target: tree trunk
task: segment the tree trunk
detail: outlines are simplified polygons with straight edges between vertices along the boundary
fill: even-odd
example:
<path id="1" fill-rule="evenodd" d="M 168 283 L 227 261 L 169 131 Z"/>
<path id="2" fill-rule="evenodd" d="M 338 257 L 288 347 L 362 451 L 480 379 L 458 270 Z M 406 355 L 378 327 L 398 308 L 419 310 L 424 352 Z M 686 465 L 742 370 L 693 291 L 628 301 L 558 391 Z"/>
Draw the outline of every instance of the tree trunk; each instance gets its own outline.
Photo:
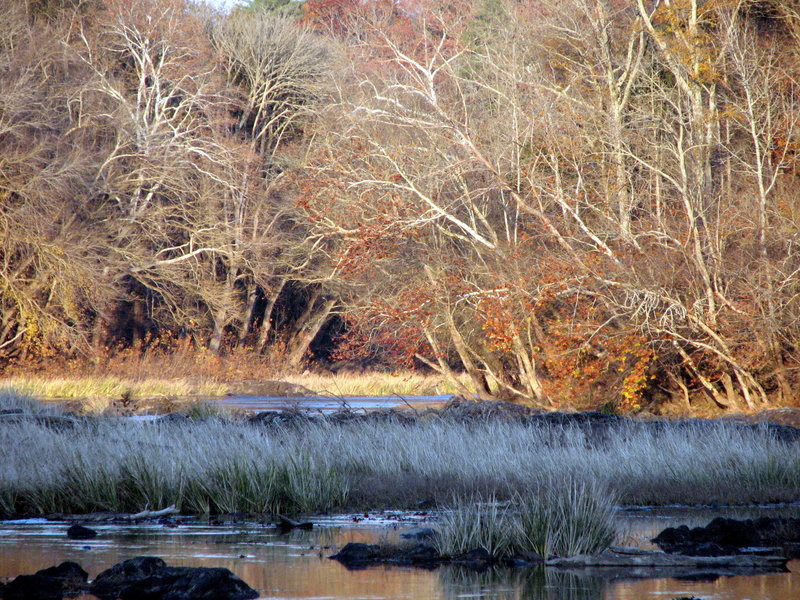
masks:
<path id="1" fill-rule="evenodd" d="M 286 360 L 287 364 L 291 367 L 296 367 L 300 364 L 308 349 L 326 321 L 336 303 L 336 299 L 331 299 L 326 301 L 320 310 L 314 313 L 312 318 L 306 320 L 305 324 L 299 332 L 294 337 L 290 344 L 290 348 L 287 353 Z"/>
<path id="2" fill-rule="evenodd" d="M 263 314 L 257 345 L 257 349 L 259 353 L 263 353 L 268 341 L 272 323 L 272 313 L 279 297 L 286 283 L 286 279 L 282 279 L 277 288 L 268 299 Z"/>
<path id="3" fill-rule="evenodd" d="M 239 331 L 238 339 L 239 345 L 242 345 L 250 331 L 256 302 L 258 297 L 258 288 L 255 284 L 251 283 L 248 286 L 247 302 L 245 314 Z"/>
<path id="4" fill-rule="evenodd" d="M 215 354 L 219 354 L 221 350 L 224 331 L 227 318 L 227 313 L 224 309 L 220 309 L 214 313 L 213 319 L 214 325 L 212 334 L 209 345 L 210 350 Z"/>

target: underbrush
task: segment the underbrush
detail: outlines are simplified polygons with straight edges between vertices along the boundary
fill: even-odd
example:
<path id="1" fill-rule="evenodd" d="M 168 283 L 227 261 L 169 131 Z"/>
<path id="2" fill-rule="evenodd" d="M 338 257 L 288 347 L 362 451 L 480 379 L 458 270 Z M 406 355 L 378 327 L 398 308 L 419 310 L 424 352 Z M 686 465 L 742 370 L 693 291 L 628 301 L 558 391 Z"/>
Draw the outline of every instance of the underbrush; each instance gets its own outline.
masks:
<path id="1" fill-rule="evenodd" d="M 619 504 L 745 504 L 800 501 L 800 444 L 780 441 L 765 427 L 745 428 L 719 422 L 650 428 L 629 421 L 597 432 L 561 425 L 528 425 L 513 421 L 458 422 L 440 416 L 408 423 L 368 421 L 352 422 L 299 422 L 283 426 L 251 424 L 201 413 L 201 418 L 144 423 L 108 418 L 84 419 L 58 428 L 45 419 L 0 419 L 0 511 L 11 514 L 112 510 L 133 512 L 173 505 L 188 513 L 246 512 L 253 513 L 297 512 L 414 506 L 423 499 L 447 506 L 454 497 L 480 497 L 512 502 L 536 519 L 524 527 L 532 535 L 530 544 L 548 554 L 588 530 L 574 511 L 567 521 L 582 523 L 576 530 L 535 524 L 558 522 L 557 512 L 540 515 L 536 498 L 561 498 L 552 510 L 577 511 L 584 502 L 586 515 L 602 511 L 589 490 L 609 491 Z M 566 536 L 566 541 L 556 541 L 555 534 Z"/>

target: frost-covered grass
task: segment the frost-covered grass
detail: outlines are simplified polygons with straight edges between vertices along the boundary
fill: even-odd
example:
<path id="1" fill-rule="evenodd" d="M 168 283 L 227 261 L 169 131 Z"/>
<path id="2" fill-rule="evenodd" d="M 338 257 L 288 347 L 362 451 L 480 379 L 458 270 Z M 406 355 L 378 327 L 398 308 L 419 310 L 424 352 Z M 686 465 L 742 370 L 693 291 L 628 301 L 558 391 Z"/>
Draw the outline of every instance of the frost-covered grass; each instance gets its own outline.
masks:
<path id="1" fill-rule="evenodd" d="M 800 500 L 800 444 L 779 442 L 764 428 L 744 429 L 723 423 L 654 428 L 626 424 L 595 439 L 578 429 L 559 426 L 526 426 L 517 422 L 496 421 L 461 423 L 437 417 L 408 424 L 378 422 L 314 423 L 278 428 L 213 417 L 180 422 L 138 423 L 112 418 L 85 419 L 69 427 L 53 428 L 35 420 L 0 418 L 0 511 L 14 514 L 158 509 L 175 503 L 184 512 L 305 512 L 332 509 L 409 507 L 426 498 L 447 506 L 456 497 L 494 497 L 500 501 L 545 497 L 549 490 L 563 490 L 566 484 L 611 492 L 623 505 L 689 503 L 743 504 Z"/>

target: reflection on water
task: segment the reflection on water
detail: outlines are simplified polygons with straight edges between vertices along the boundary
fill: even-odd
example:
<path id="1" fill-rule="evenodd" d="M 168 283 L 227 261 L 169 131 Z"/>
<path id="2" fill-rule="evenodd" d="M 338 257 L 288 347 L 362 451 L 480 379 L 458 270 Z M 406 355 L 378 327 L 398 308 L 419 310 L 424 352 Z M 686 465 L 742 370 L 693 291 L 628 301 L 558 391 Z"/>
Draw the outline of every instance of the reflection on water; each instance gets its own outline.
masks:
<path id="1" fill-rule="evenodd" d="M 251 396 L 234 396 L 212 401 L 225 408 L 250 412 L 273 411 L 292 409 L 300 409 L 314 412 L 329 413 L 345 409 L 349 409 L 358 411 L 401 406 L 418 405 L 445 402 L 450 399 L 451 395 L 401 396 L 313 396 L 291 397 Z"/>
<path id="2" fill-rule="evenodd" d="M 524 569 L 492 569 L 482 573 L 476 573 L 457 567 L 448 567 L 441 570 L 439 574 L 443 592 L 441 598 L 445 599 L 482 598 L 496 600 L 596 600 L 605 598 L 607 583 L 599 578 L 578 577 L 574 575 L 540 567 Z"/>
<path id="3" fill-rule="evenodd" d="M 202 523 L 188 523 L 175 528 L 161 525 L 97 525 L 98 538 L 77 542 L 66 537 L 67 524 L 41 521 L 0 522 L 0 578 L 9 578 L 69 560 L 79 562 L 92 577 L 115 563 L 139 555 L 158 555 L 172 565 L 227 567 L 259 591 L 263 598 L 400 600 L 467 600 L 475 598 L 494 600 L 662 600 L 690 596 L 718 600 L 793 600 L 800 597 L 800 575 L 795 573 L 725 578 L 704 582 L 663 579 L 628 581 L 579 576 L 542 568 L 489 570 L 479 574 L 453 566 L 433 570 L 387 567 L 350 571 L 326 557 L 349 541 L 373 542 L 396 539 L 399 532 L 415 523 L 392 524 L 391 519 L 355 523 L 336 517 L 318 520 L 319 524 L 312 532 L 297 531 L 281 536 L 274 529 L 254 524 L 215 526 Z M 680 524 L 699 525 L 707 523 L 716 513 L 679 509 L 671 510 L 626 512 L 623 517 L 631 540 L 641 544 L 667 526 Z M 800 573 L 800 561 L 794 561 L 789 568 Z M 797 515 L 798 507 L 792 507 L 789 514 Z M 743 516 L 760 516 L 754 512 Z"/>

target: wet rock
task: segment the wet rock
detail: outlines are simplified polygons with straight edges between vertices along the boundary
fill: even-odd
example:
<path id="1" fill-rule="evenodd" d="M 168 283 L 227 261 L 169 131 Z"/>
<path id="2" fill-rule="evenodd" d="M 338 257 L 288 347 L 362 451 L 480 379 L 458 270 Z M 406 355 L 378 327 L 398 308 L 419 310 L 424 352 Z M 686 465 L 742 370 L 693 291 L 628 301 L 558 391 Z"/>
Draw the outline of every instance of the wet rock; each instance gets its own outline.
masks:
<path id="1" fill-rule="evenodd" d="M 159 557 L 135 557 L 113 566 L 98 575 L 90 587 L 91 593 L 103 599 L 110 598 L 117 598 L 124 587 L 145 579 L 161 571 L 166 568 L 166 563 Z"/>
<path id="2" fill-rule="evenodd" d="M 617 575 L 628 577 L 702 577 L 726 575 L 749 575 L 763 573 L 786 572 L 787 558 L 779 556 L 736 555 L 722 556 L 695 556 L 644 550 L 633 548 L 612 548 L 596 555 L 583 555 L 565 558 L 553 558 L 544 562 L 547 566 L 569 571 L 578 571 L 584 574 L 597 574 L 607 577 Z"/>
<path id="3" fill-rule="evenodd" d="M 258 593 L 227 569 L 215 568 L 168 567 L 162 559 L 155 557 L 137 557 L 118 564 L 99 574 L 90 588 L 91 593 L 104 600 L 121 598 L 123 600 L 245 600 L 259 597 Z"/>
<path id="4" fill-rule="evenodd" d="M 348 543 L 336 554 L 329 557 L 333 560 L 337 560 L 349 569 L 361 569 L 372 565 L 385 564 L 416 566 L 426 568 L 432 568 L 448 560 L 439 554 L 433 546 L 421 543 L 409 548 L 404 546 L 374 545 L 359 543 Z"/>
<path id="5" fill-rule="evenodd" d="M 43 578 L 36 575 L 20 575 L 10 582 L 5 589 L 3 597 L 7 600 L 61 600 L 64 595 L 64 590 L 62 584 L 57 580 L 50 578 Z"/>
<path id="6" fill-rule="evenodd" d="M 477 548 L 466 553 L 452 558 L 451 561 L 453 564 L 457 564 L 473 570 L 481 570 L 485 569 L 494 562 L 491 554 L 483 548 Z"/>
<path id="7" fill-rule="evenodd" d="M 432 540 L 439 536 L 439 532 L 433 528 L 423 527 L 415 527 L 400 534 L 400 537 L 405 539 L 420 540 L 420 541 L 427 540 Z"/>
<path id="8" fill-rule="evenodd" d="M 71 539 L 75 539 L 82 540 L 94 538 L 98 535 L 97 531 L 87 527 L 78 524 L 70 526 L 67 532 L 67 536 Z"/>
<path id="9" fill-rule="evenodd" d="M 167 567 L 161 571 L 122 588 L 119 594 L 120 600 L 247 600 L 257 598 L 260 594 L 226 568 Z"/>
<path id="10" fill-rule="evenodd" d="M 434 566 L 443 560 L 442 558 L 433 546 L 426 544 L 419 544 L 409 549 L 398 553 L 392 562 L 404 565 L 429 566 Z"/>
<path id="11" fill-rule="evenodd" d="M 32 575 L 20 575 L 8 584 L 3 592 L 3 597 L 7 600 L 48 600 L 55 599 L 60 600 L 66 595 L 76 595 L 85 589 L 88 575 L 77 563 L 68 561 L 56 566 L 41 570 Z"/>
<path id="12" fill-rule="evenodd" d="M 363 568 L 370 565 L 382 563 L 387 557 L 387 552 L 382 546 L 355 542 L 350 542 L 343 547 L 339 552 L 329 557 L 331 559 L 336 560 L 349 568 Z"/>
<path id="13" fill-rule="evenodd" d="M 704 527 L 689 528 L 685 525 L 675 528 L 666 528 L 652 541 L 667 553 L 695 556 L 717 556 L 754 553 L 749 549 L 790 545 L 800 542 L 800 519 L 766 517 L 753 520 L 740 520 L 721 517 L 717 517 Z"/>
<path id="14" fill-rule="evenodd" d="M 36 574 L 43 577 L 49 577 L 61 581 L 65 593 L 77 592 L 85 589 L 88 577 L 88 573 L 77 563 L 70 561 L 66 561 L 57 566 L 52 567 L 38 571 Z"/>

